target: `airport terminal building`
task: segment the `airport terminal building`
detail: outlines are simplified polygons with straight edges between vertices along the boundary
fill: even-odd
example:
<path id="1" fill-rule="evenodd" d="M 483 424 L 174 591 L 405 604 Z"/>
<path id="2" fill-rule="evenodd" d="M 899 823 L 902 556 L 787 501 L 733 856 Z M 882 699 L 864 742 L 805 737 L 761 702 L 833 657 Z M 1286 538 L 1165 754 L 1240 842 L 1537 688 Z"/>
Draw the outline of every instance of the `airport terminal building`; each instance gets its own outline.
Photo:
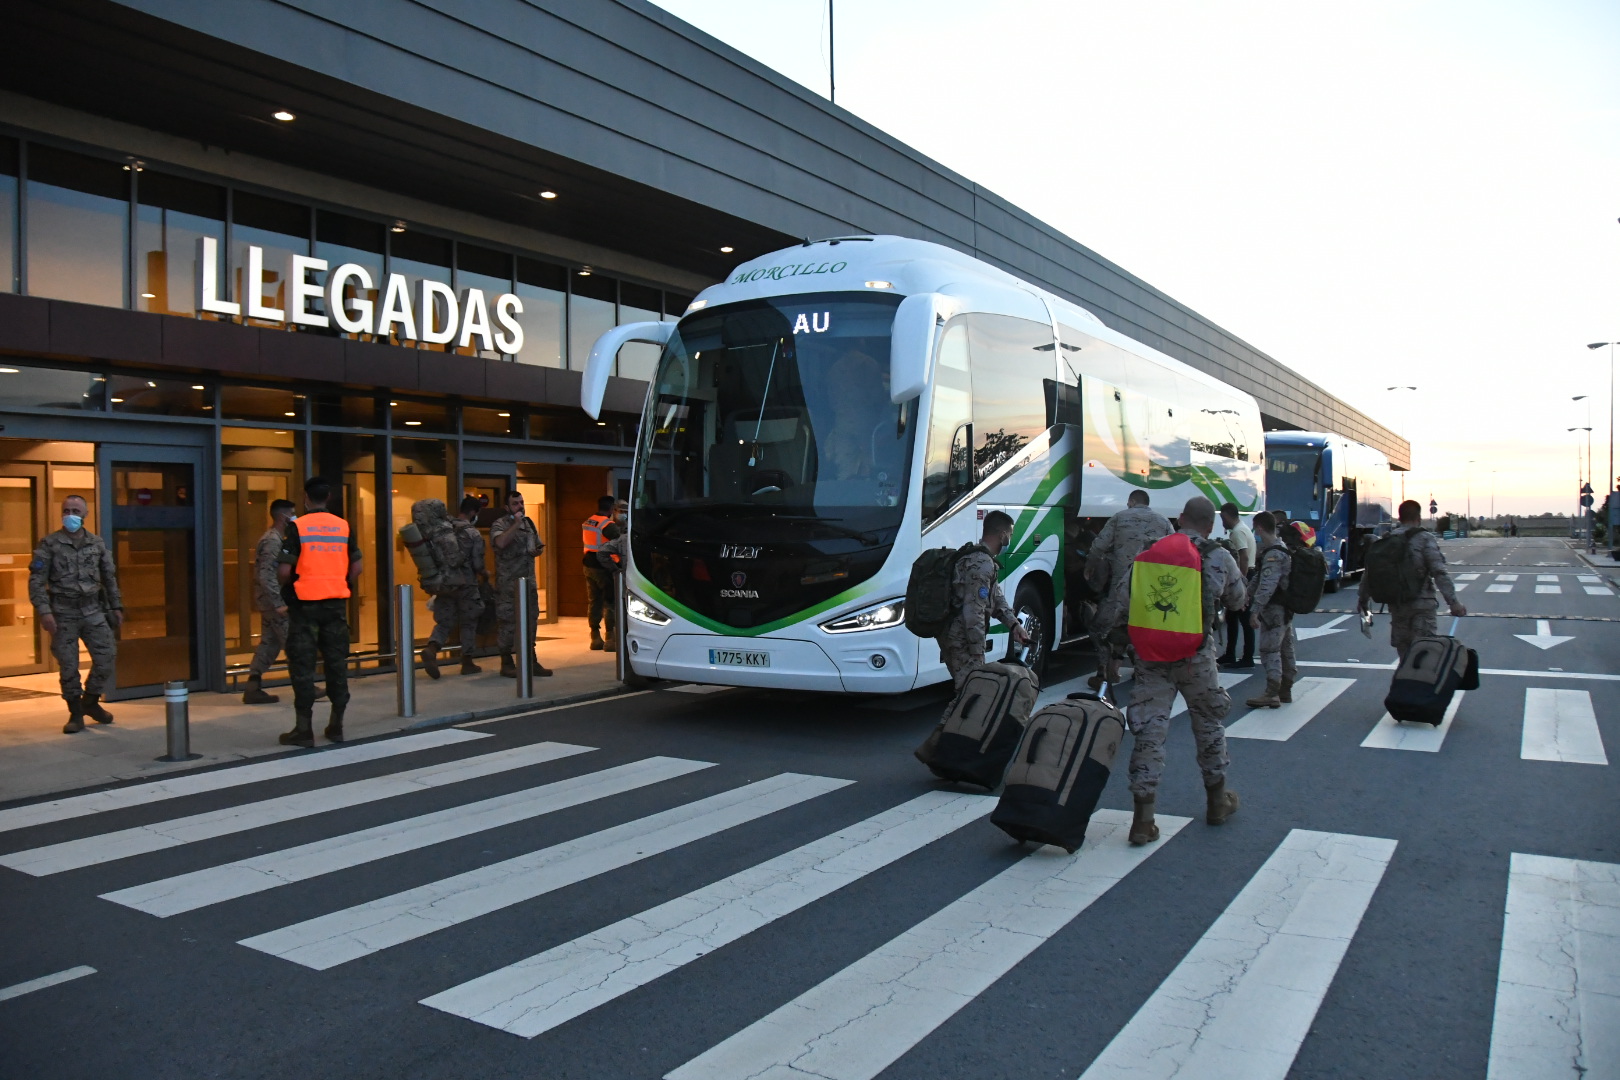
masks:
<path id="1" fill-rule="evenodd" d="M 654 348 L 636 344 L 623 350 L 599 421 L 579 410 L 580 369 L 596 336 L 619 323 L 678 318 L 694 294 L 743 260 L 806 237 L 885 231 L 949 244 L 1085 305 L 1111 326 L 1254 394 L 1269 426 L 1339 431 L 1407 464 L 1405 441 L 1229 333 L 997 197 L 641 0 L 338 3 L 334 0 L 16 0 L 0 69 L 0 677 L 49 671 L 52 658 L 27 600 L 28 556 L 69 492 L 88 496 L 91 527 L 113 546 L 127 611 L 113 697 L 155 693 L 167 679 L 220 690 L 258 641 L 250 569 L 272 498 L 293 497 L 312 472 L 337 480 L 367 563 L 350 615 L 358 654 L 389 653 L 392 586 L 415 575 L 395 537 L 414 500 L 523 492 L 544 539 L 542 617 L 584 614 L 578 525 L 601 494 L 623 490 Z"/>

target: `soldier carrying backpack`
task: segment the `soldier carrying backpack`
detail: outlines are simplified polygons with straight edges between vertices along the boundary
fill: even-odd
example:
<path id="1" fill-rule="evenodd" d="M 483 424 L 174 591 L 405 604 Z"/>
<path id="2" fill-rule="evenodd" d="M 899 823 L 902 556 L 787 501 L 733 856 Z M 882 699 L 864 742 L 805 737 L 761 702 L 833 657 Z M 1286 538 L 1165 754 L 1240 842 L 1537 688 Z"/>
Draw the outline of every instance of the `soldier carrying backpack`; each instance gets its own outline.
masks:
<path id="1" fill-rule="evenodd" d="M 995 558 L 1011 539 L 1013 519 L 999 510 L 986 514 L 982 541 L 955 549 L 943 548 L 924 551 L 914 563 L 906 592 L 905 625 L 917 636 L 935 638 L 954 685 L 959 689 L 969 670 L 984 663 L 986 636 L 992 614 L 1008 626 L 1014 641 L 1027 644 L 1028 635 L 1018 623 L 998 584 Z"/>
<path id="2" fill-rule="evenodd" d="M 1260 694 L 1246 701 L 1251 708 L 1275 708 L 1292 700 L 1291 689 L 1296 676 L 1293 610 L 1285 603 L 1287 592 L 1286 586 L 1294 570 L 1294 559 L 1289 548 L 1279 536 L 1276 514 L 1261 512 L 1255 516 L 1253 525 L 1258 546 L 1256 583 L 1250 599 L 1251 624 L 1258 632 L 1258 648 L 1266 676 L 1266 686 Z"/>
<path id="3" fill-rule="evenodd" d="M 1415 638 L 1436 636 L 1438 630 L 1435 598 L 1436 588 L 1446 601 L 1453 617 L 1466 616 L 1466 608 L 1460 603 L 1446 569 L 1446 561 L 1435 536 L 1421 527 L 1422 506 L 1412 499 L 1398 506 L 1399 528 L 1372 544 L 1365 558 L 1358 605 L 1360 612 L 1368 613 L 1373 603 L 1387 604 L 1391 618 L 1390 642 L 1402 661 Z"/>

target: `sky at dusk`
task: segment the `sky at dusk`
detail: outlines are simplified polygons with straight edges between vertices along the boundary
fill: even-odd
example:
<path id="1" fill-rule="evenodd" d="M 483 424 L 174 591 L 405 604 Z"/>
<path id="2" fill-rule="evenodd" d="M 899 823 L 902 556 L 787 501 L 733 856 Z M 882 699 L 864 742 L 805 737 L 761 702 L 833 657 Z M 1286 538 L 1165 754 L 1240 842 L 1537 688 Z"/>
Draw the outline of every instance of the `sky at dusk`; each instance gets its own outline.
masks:
<path id="1" fill-rule="evenodd" d="M 1134 0 L 1105 4 L 1082 0 L 869 0 L 836 8 L 838 105 L 1050 223 L 1412 439 L 1414 463 L 1407 494 L 1479 513 L 1511 513 L 1567 512 L 1575 504 L 1578 435 L 1584 456 L 1589 403 L 1598 490 L 1608 470 L 1610 354 L 1585 343 L 1620 339 L 1620 4 L 1579 0 L 1320 3 L 1272 0 Z M 825 0 L 664 0 L 660 6 L 818 93 L 827 93 Z"/>

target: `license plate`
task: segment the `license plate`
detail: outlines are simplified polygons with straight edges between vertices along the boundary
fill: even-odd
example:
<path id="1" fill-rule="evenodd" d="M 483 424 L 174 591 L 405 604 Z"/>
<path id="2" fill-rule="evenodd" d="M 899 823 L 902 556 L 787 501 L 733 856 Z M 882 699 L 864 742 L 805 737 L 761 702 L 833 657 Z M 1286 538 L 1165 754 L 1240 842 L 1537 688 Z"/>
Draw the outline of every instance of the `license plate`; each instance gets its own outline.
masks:
<path id="1" fill-rule="evenodd" d="M 752 668 L 770 668 L 770 653 L 763 651 L 749 651 L 726 649 L 709 649 L 709 664 L 717 666 L 732 666 Z"/>

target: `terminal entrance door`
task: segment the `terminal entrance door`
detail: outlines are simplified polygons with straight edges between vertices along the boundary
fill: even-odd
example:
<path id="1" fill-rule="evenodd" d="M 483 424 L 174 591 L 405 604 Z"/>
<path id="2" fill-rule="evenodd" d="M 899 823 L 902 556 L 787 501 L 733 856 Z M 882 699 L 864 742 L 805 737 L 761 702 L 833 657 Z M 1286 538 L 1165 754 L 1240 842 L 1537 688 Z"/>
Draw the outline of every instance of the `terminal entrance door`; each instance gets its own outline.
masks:
<path id="1" fill-rule="evenodd" d="M 200 690 L 199 626 L 200 606 L 197 557 L 199 478 L 203 471 L 201 451 L 194 448 L 103 444 L 97 457 L 107 525 L 106 538 L 113 549 L 125 609 L 113 684 L 119 698 L 152 691 L 168 681 L 183 681 Z"/>

